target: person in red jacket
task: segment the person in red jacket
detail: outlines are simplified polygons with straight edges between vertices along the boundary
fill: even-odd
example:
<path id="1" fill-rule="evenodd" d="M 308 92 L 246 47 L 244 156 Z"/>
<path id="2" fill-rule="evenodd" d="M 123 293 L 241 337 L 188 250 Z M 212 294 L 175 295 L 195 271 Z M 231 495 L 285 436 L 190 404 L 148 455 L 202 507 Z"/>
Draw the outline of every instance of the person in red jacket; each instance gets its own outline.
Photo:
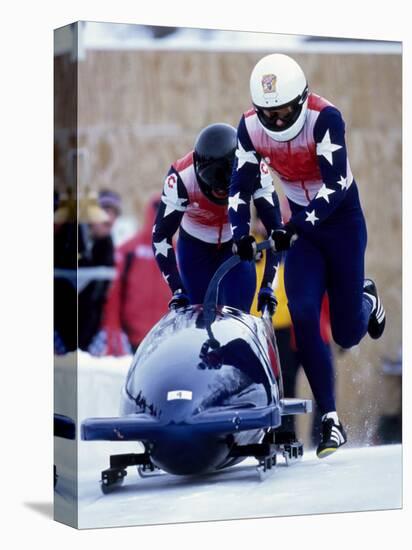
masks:
<path id="1" fill-rule="evenodd" d="M 153 326 L 168 310 L 168 304 L 170 297 L 169 287 L 165 283 L 157 266 L 152 249 L 152 229 L 160 201 L 160 196 L 150 200 L 146 208 L 144 224 L 141 230 L 132 238 L 116 249 L 116 264 L 117 276 L 110 289 L 107 301 L 104 308 L 101 329 L 88 349 L 91 354 L 100 356 L 105 355 L 121 356 L 135 351 L 145 336 Z"/>

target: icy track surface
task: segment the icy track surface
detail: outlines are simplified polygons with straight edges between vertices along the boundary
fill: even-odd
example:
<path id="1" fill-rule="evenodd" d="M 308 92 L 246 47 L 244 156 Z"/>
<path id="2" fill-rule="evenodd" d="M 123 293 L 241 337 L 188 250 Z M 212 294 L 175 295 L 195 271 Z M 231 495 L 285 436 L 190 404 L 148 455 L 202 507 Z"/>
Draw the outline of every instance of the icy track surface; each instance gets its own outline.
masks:
<path id="1" fill-rule="evenodd" d="M 302 461 L 289 467 L 285 466 L 282 459 L 274 472 L 261 482 L 255 468 L 256 461 L 249 459 L 243 463 L 218 474 L 194 478 L 173 476 L 166 474 L 158 477 L 141 479 L 134 468 L 130 466 L 124 485 L 109 495 L 102 495 L 99 485 L 100 469 L 108 468 L 108 456 L 110 452 L 128 452 L 117 444 L 81 442 L 80 453 L 94 459 L 95 471 L 89 470 L 80 473 L 79 501 L 79 528 L 134 525 L 275 516 L 389 509 L 401 507 L 401 447 L 397 445 L 356 449 L 342 449 L 334 455 L 321 461 L 316 457 L 313 451 L 306 454 Z"/>
<path id="2" fill-rule="evenodd" d="M 79 528 L 122 526 L 259 517 L 391 509 L 402 507 L 402 447 L 398 445 L 358 448 L 343 447 L 334 455 L 319 461 L 313 451 L 306 452 L 300 462 L 287 467 L 282 457 L 278 456 L 278 467 L 262 481 L 255 470 L 256 462 L 253 458 L 217 474 L 194 478 L 168 475 L 142 479 L 138 475 L 135 467 L 129 467 L 124 484 L 111 494 L 103 495 L 100 489 L 100 473 L 109 466 L 109 454 L 140 452 L 139 444 L 131 442 L 79 442 L 78 454 L 79 478 Z M 106 416 L 117 415 L 119 392 L 131 358 L 118 359 L 113 365 L 113 360 L 92 360 L 85 354 L 79 358 L 79 420 L 92 416 Z M 74 442 L 59 440 L 56 457 L 60 465 L 59 480 L 55 491 L 56 504 L 64 509 L 71 497 L 69 470 L 64 468 L 64 458 L 68 456 L 64 446 Z M 57 384 L 65 378 L 60 372 L 57 376 Z M 62 414 L 69 413 L 63 405 Z"/>

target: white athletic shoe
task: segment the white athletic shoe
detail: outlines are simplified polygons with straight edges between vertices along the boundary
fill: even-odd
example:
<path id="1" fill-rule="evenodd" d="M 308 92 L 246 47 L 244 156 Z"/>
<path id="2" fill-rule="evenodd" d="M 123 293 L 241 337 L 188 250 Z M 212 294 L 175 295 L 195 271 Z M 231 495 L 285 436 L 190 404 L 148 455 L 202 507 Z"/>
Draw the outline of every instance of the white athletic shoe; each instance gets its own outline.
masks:
<path id="1" fill-rule="evenodd" d="M 339 447 L 346 443 L 347 436 L 335 410 L 322 416 L 322 429 L 321 440 L 316 451 L 318 458 L 324 458 L 335 452 Z"/>

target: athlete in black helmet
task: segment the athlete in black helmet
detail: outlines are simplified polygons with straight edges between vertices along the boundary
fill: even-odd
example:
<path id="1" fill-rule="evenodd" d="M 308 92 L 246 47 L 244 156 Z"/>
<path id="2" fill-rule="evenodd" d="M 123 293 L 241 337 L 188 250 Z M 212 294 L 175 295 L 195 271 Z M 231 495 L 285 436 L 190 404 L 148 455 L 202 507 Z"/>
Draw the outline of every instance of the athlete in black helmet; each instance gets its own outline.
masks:
<path id="1" fill-rule="evenodd" d="M 236 131 L 230 125 L 224 124 L 214 124 L 202 130 L 196 139 L 194 151 L 194 167 L 197 180 L 202 191 L 212 202 L 222 205 L 227 205 L 228 201 L 228 187 L 231 177 L 237 142 Z"/>
<path id="2" fill-rule="evenodd" d="M 196 140 L 194 150 L 173 163 L 165 179 L 160 206 L 153 231 L 153 250 L 161 271 L 173 294 L 170 308 L 202 303 L 208 285 L 217 268 L 233 254 L 232 230 L 228 218 L 228 193 L 237 142 L 236 130 L 228 124 L 219 123 L 208 126 L 201 131 Z M 256 285 L 255 264 L 250 261 L 239 264 L 222 280 L 218 302 L 249 312 L 253 299 Z M 267 166 L 262 161 L 260 175 L 255 184 L 254 201 L 259 214 L 269 233 L 275 226 L 280 226 L 280 214 L 278 200 Z M 261 308 L 266 303 L 273 306 L 273 294 L 270 286 L 275 274 L 275 255 L 269 252 L 259 304 Z M 177 245 L 178 267 L 172 243 L 173 236 L 180 227 Z"/>

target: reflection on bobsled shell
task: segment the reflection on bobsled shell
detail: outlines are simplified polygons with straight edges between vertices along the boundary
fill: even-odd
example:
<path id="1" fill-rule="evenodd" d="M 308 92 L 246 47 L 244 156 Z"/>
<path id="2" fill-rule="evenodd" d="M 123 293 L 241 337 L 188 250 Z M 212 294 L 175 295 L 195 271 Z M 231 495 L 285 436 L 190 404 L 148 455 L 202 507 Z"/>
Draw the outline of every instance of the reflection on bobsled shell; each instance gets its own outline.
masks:
<path id="1" fill-rule="evenodd" d="M 241 322 L 242 318 L 250 317 L 237 311 L 235 316 L 230 308 L 220 308 L 213 325 L 213 333 L 220 346 L 205 354 L 205 328 L 197 321 L 202 314 L 202 308 L 197 305 L 175 313 L 171 312 L 152 332 L 142 348 L 141 354 L 137 353 L 127 379 L 122 405 L 122 415 L 149 411 L 149 404 L 157 412 L 159 420 L 166 412 L 166 406 L 171 404 L 171 391 L 191 391 L 191 399 L 181 399 L 187 402 L 178 404 L 183 416 L 200 412 L 205 402 L 214 407 L 250 402 L 250 393 L 254 396 L 254 406 L 266 406 L 271 403 L 272 392 L 277 389 L 271 368 L 269 354 L 258 340 L 254 325 L 260 322 Z M 202 369 L 201 357 L 215 361 L 215 365 L 221 363 L 219 369 L 213 368 Z M 178 380 L 182 387 L 176 386 Z"/>

